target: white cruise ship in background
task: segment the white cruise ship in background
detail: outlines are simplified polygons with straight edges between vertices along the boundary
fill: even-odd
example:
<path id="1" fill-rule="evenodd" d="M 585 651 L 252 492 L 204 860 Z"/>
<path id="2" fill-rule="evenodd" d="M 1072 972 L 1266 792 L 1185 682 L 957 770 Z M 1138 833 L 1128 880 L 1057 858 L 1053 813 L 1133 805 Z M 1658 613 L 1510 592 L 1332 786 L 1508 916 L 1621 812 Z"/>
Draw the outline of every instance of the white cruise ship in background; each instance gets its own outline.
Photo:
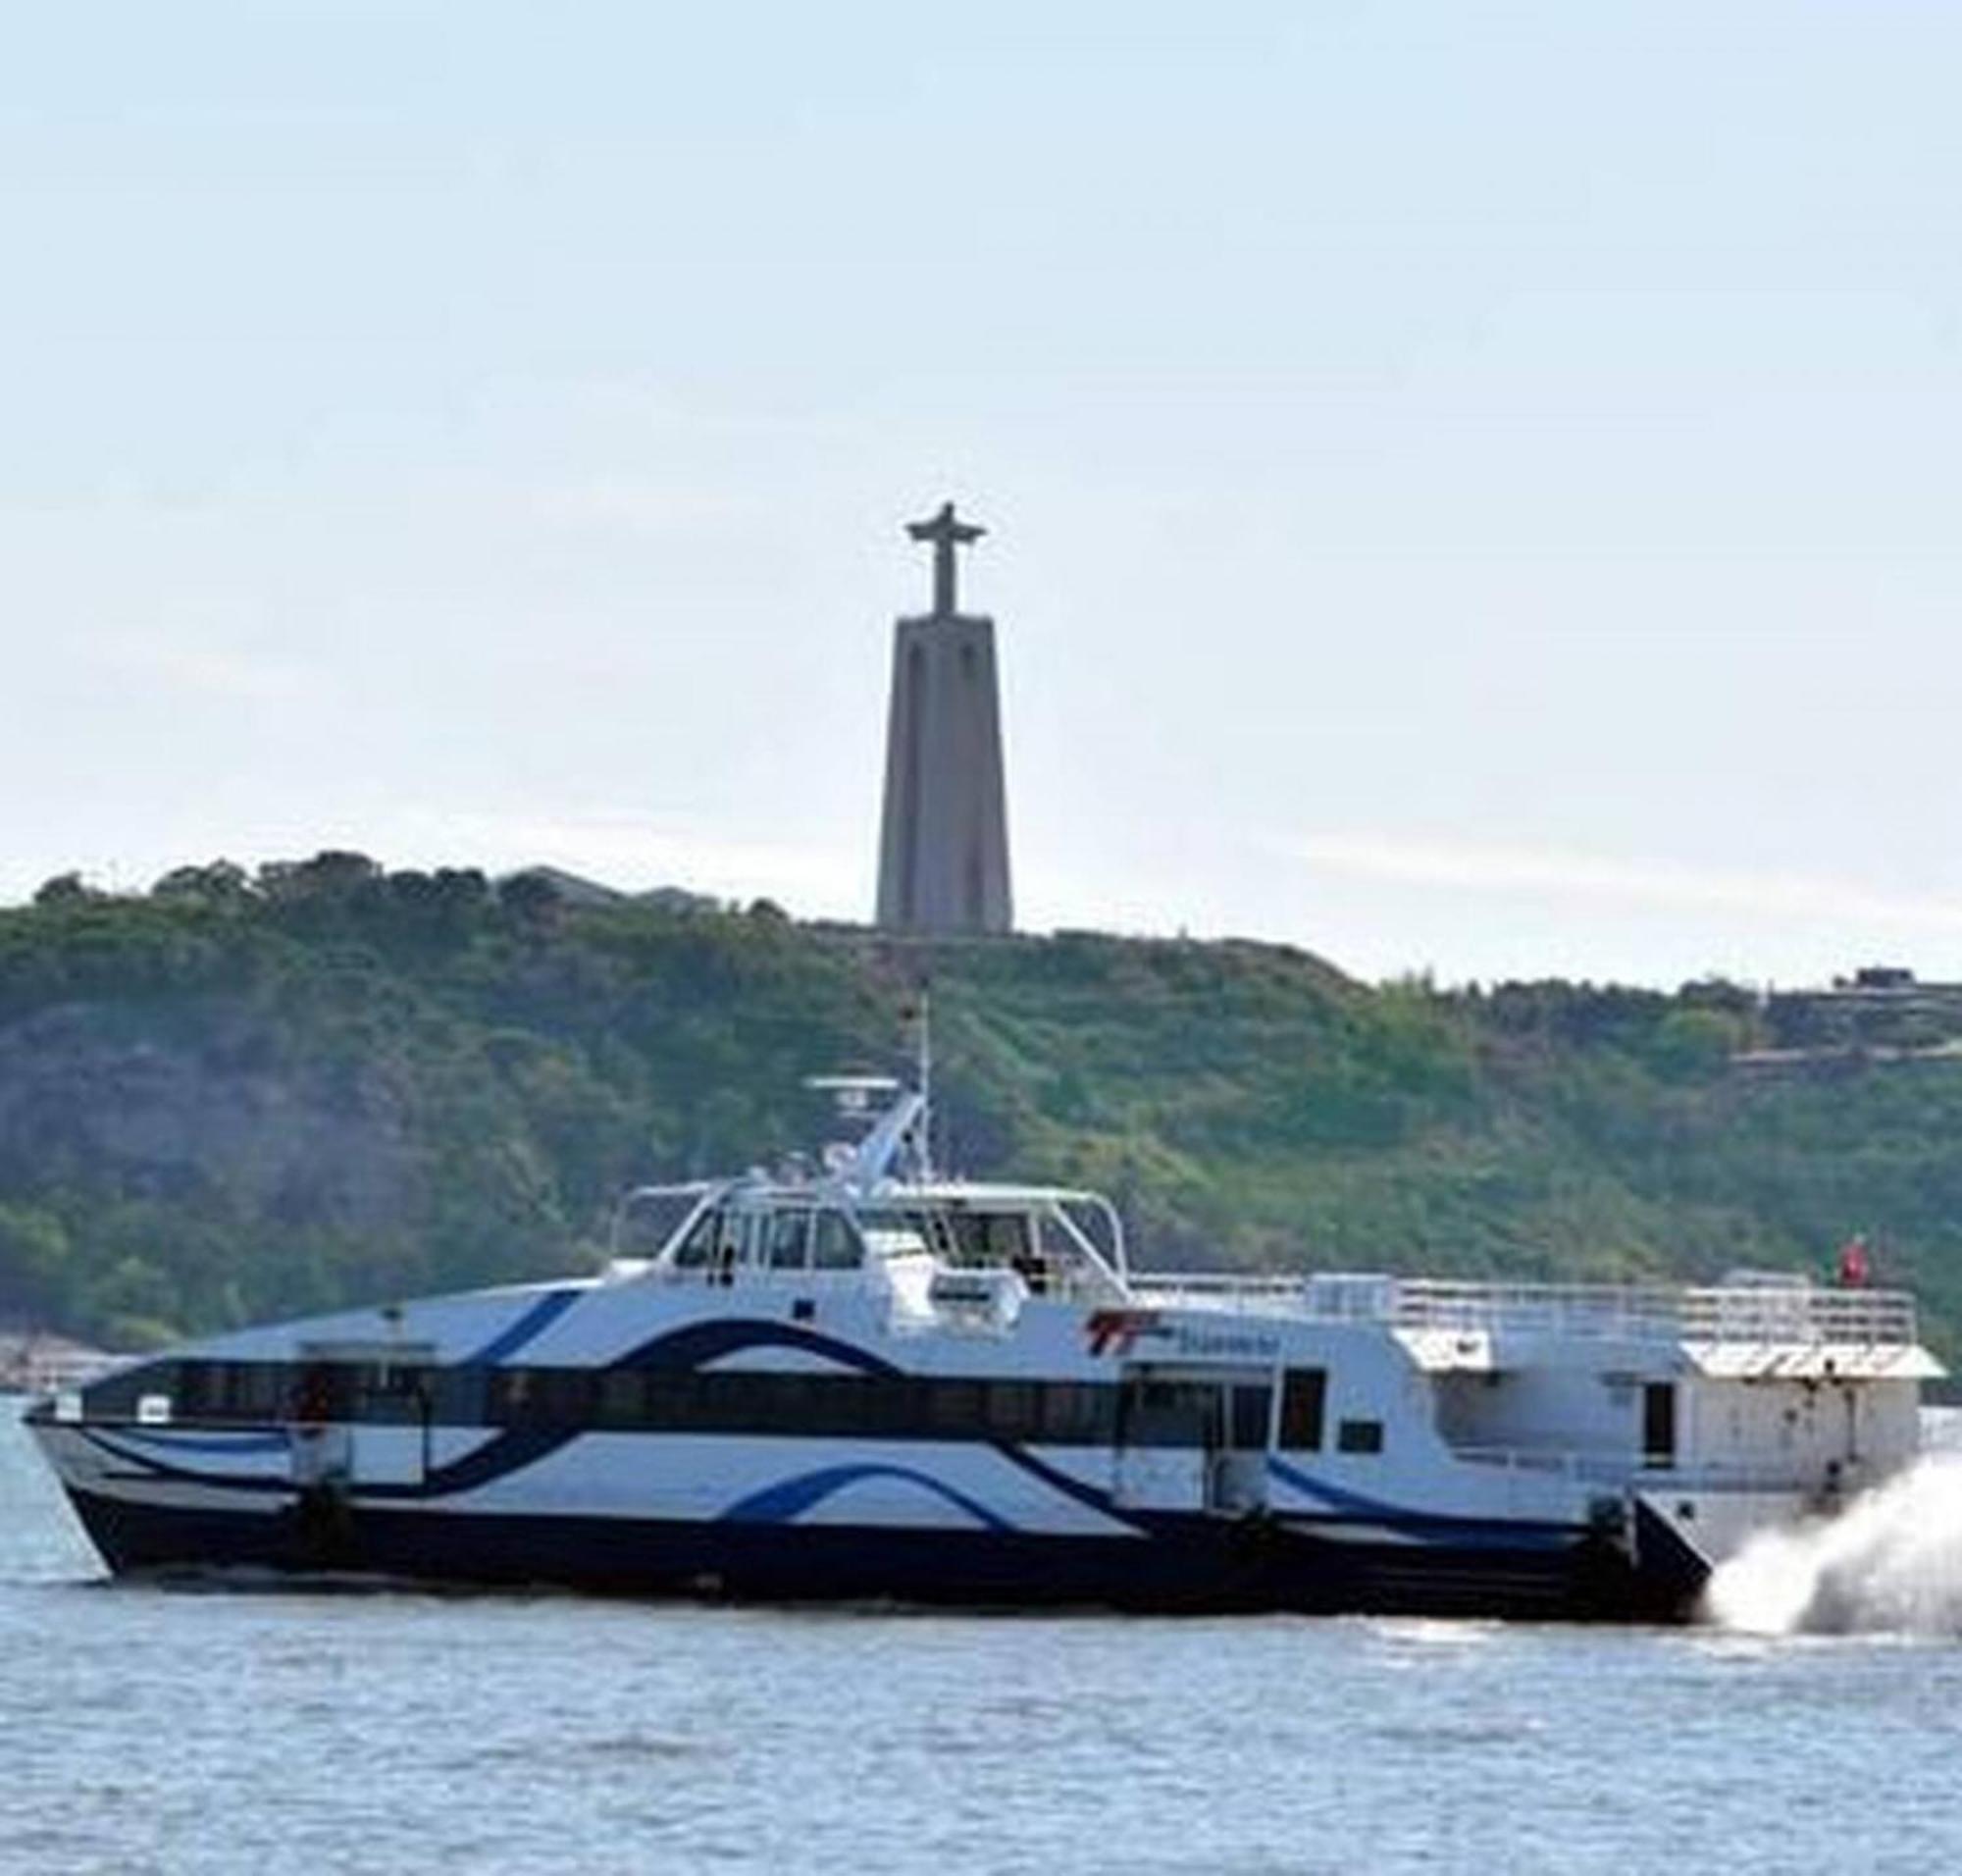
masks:
<path id="1" fill-rule="evenodd" d="M 1917 1455 L 1919 1383 L 1936 1375 L 1906 1295 L 1756 1277 L 1710 1288 L 1550 1286 L 1335 1274 L 1266 1278 L 1134 1273 L 1114 1210 L 1086 1191 L 944 1179 L 928 1164 L 925 1097 L 887 1081 L 829 1084 L 865 1110 L 865 1134 L 811 1168 L 639 1193 L 637 1214 L 670 1221 L 650 1256 L 617 1258 L 601 1277 L 401 1302 L 202 1339 L 36 1403 L 28 1422 L 94 1541 L 115 1571 L 235 1566 L 636 1593 L 1673 1619 L 1692 1611 L 1711 1569 L 1759 1530 L 1833 1511 Z"/>

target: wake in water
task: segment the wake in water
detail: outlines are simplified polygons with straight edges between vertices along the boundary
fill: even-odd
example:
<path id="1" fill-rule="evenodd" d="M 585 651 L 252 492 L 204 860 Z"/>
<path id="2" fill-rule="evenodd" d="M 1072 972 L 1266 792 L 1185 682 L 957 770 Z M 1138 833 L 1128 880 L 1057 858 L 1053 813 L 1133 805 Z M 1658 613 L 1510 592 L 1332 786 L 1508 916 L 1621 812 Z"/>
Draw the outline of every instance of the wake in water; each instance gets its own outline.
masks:
<path id="1" fill-rule="evenodd" d="M 1941 1452 L 1925 1457 L 1896 1479 L 1854 1501 L 1839 1517 L 1757 1537 L 1715 1572 L 1706 1595 L 1706 1614 L 1722 1628 L 1752 1634 L 1883 1632 L 1962 1635 L 1962 1452 Z"/>

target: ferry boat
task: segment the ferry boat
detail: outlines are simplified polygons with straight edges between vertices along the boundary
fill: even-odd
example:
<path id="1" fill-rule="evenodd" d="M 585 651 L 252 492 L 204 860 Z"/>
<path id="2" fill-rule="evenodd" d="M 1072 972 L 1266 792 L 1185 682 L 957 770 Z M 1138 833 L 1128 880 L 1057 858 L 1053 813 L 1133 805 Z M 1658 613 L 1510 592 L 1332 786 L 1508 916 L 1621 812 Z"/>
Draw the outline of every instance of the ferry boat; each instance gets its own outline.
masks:
<path id="1" fill-rule="evenodd" d="M 39 1400 L 27 1420 L 92 1538 L 115 1572 L 222 1567 L 694 1595 L 1662 1619 L 1689 1615 L 1713 1567 L 1757 1531 L 1833 1509 L 1916 1456 L 1919 1383 L 1942 1372 L 1920 1344 L 1909 1296 L 1758 1277 L 1701 1289 L 1441 1281 L 1354 1273 L 1264 1277 L 1149 1274 L 1131 1269 L 1117 1213 L 1094 1192 L 943 1178 L 928 1162 L 926 1094 L 888 1082 L 833 1082 L 865 1129 L 810 1165 L 635 1194 L 628 1220 L 663 1217 L 645 1257 L 619 1252 L 600 1276 L 396 1303 L 211 1337 Z"/>

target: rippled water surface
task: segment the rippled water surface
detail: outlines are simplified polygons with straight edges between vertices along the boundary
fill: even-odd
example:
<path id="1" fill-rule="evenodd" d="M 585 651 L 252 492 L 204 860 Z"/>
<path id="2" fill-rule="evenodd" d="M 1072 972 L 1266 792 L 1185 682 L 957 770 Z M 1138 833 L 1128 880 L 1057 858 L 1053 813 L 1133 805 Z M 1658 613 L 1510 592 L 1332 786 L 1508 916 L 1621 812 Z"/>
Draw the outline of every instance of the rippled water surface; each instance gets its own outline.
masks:
<path id="1" fill-rule="evenodd" d="M 1940 1637 L 1748 1638 L 1716 1634 L 1360 1621 L 968 1617 L 862 1611 L 816 1614 L 502 1596 L 207 1591 L 103 1585 L 5 1402 L 0 1406 L 0 1869 L 27 1871 L 798 1870 L 913 1871 L 1653 1870 L 1931 1869 L 1962 1850 L 1962 1647 Z"/>

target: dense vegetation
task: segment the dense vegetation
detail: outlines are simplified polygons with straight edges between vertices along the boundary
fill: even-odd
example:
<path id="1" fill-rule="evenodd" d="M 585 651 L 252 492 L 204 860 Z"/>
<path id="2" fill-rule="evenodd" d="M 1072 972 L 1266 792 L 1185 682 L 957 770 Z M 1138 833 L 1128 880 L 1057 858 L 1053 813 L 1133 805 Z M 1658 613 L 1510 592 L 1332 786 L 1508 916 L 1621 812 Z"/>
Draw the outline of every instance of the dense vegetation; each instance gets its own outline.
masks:
<path id="1" fill-rule="evenodd" d="M 1873 1234 L 1883 1277 L 1919 1286 L 1944 1327 L 1962 1324 L 1962 1063 L 1842 1055 L 1768 1068 L 1734 1066 L 1734 1051 L 1766 1040 L 1766 1016 L 1744 992 L 1712 983 L 1670 994 L 1549 983 L 1443 993 L 1418 981 L 1368 989 L 1303 953 L 1256 944 L 1120 940 L 1092 934 L 904 947 L 860 930 L 797 925 L 772 907 L 570 906 L 535 877 L 492 887 L 475 871 L 387 872 L 357 856 L 330 855 L 249 875 L 223 863 L 172 873 L 144 898 L 103 898 L 67 879 L 0 917 L 0 1316 L 129 1344 L 282 1313 L 582 1266 L 599 1256 L 613 1195 L 635 1179 L 724 1170 L 814 1141 L 822 1120 L 800 1077 L 844 1066 L 898 1067 L 916 982 L 932 980 L 945 1154 L 966 1172 L 1065 1177 L 1109 1188 L 1128 1215 L 1139 1260 L 1582 1277 L 1715 1275 L 1741 1263 L 1824 1270 L 1849 1230 Z"/>

